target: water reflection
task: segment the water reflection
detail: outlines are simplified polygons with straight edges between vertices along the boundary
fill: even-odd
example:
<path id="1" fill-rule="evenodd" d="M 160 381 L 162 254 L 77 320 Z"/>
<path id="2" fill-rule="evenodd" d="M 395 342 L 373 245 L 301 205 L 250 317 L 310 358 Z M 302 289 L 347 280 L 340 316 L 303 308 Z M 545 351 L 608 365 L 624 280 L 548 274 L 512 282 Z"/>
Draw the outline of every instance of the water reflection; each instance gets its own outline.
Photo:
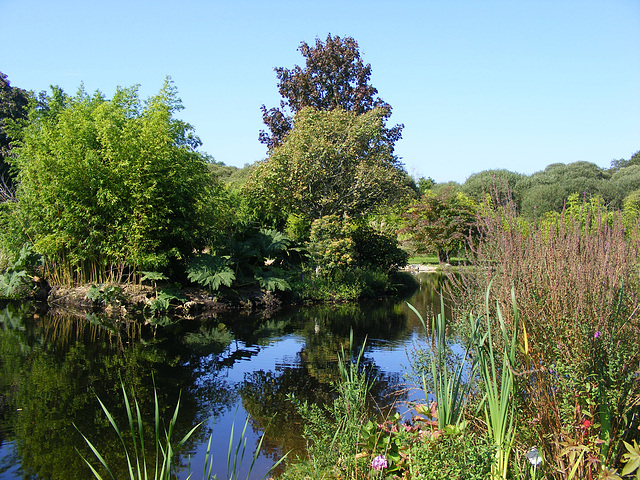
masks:
<path id="1" fill-rule="evenodd" d="M 249 447 L 257 444 L 259 435 L 266 431 L 262 454 L 255 471 L 260 478 L 272 462 L 287 451 L 303 454 L 302 422 L 288 397 L 326 404 L 335 397 L 334 382 L 338 380 L 337 353 L 349 349 L 349 332 L 354 331 L 356 348 L 367 339 L 364 361 L 367 370 L 375 379 L 372 409 L 392 405 L 408 361 L 405 350 L 423 329 L 402 300 L 381 300 L 355 304 L 325 305 L 281 311 L 272 318 L 223 316 L 206 320 L 173 323 L 163 327 L 143 326 L 139 321 L 109 320 L 94 316 L 82 319 L 38 315 L 27 305 L 5 305 L 0 311 L 0 480 L 24 478 L 74 480 L 92 477 L 76 450 L 92 458 L 75 426 L 92 440 L 115 471 L 116 478 L 126 478 L 122 447 L 94 397 L 98 395 L 123 428 L 127 422 L 120 389 L 121 380 L 137 397 L 151 437 L 154 381 L 164 418 L 169 419 L 180 394 L 181 405 L 175 438 L 180 438 L 197 423 L 205 422 L 185 447 L 182 464 L 183 468 L 190 454 L 193 471 L 199 472 L 209 434 L 213 432 L 214 446 L 217 456 L 215 470 L 221 479 L 225 474 L 230 424 L 250 419 Z M 439 278 L 422 274 L 421 288 L 410 300 L 421 312 L 438 303 Z M 176 472 L 176 478 L 187 478 L 185 470 Z M 406 391 L 400 394 L 400 400 L 408 399 Z"/>

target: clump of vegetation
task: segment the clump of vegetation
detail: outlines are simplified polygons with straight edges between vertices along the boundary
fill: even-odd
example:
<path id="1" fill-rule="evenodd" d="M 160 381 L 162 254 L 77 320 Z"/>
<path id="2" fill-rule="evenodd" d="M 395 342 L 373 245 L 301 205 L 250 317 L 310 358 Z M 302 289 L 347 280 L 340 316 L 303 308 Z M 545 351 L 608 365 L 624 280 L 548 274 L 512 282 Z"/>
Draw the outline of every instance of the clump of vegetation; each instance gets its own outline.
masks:
<path id="1" fill-rule="evenodd" d="M 640 365 L 640 323 L 638 315 L 640 285 L 637 273 L 640 249 L 637 236 L 625 229 L 620 215 L 607 213 L 597 202 L 573 202 L 563 213 L 549 216 L 537 223 L 523 222 L 510 202 L 484 213 L 480 222 L 481 241 L 467 252 L 470 264 L 479 267 L 464 271 L 457 284 L 466 308 L 480 305 L 484 291 L 491 284 L 491 290 L 509 331 L 519 331 L 519 348 L 513 397 L 522 424 L 517 430 L 515 441 L 521 445 L 537 446 L 546 464 L 541 470 L 553 478 L 565 478 L 571 471 L 578 479 L 597 475 L 603 466 L 619 465 L 625 450 L 625 442 L 638 438 L 640 385 L 638 374 Z M 513 297 L 516 301 L 518 317 L 510 307 Z M 493 341 L 500 346 L 500 336 Z"/>
<path id="2" fill-rule="evenodd" d="M 118 283 L 139 269 L 158 270 L 167 269 L 213 241 L 217 237 L 216 227 L 226 216 L 220 208 L 221 187 L 196 149 L 200 143 L 190 125 L 175 118 L 174 114 L 182 108 L 175 87 L 168 78 L 161 91 L 143 103 L 139 98 L 136 87 L 118 90 L 109 101 L 99 91 L 91 96 L 81 89 L 74 97 L 55 87 L 51 96 L 43 95 L 33 102 L 27 124 L 15 133 L 11 161 L 17 174 L 15 200 L 4 204 L 2 222 L 7 227 L 3 233 L 30 239 L 36 252 L 43 256 L 48 279 L 58 284 L 89 283 Z"/>
<path id="3" fill-rule="evenodd" d="M 6 259 L 4 270 L 0 275 L 0 298 L 14 299 L 26 297 L 32 293 L 37 283 L 41 279 L 37 276 L 42 274 L 42 257 L 35 252 L 29 244 L 25 243 L 18 254 L 14 259 Z"/>

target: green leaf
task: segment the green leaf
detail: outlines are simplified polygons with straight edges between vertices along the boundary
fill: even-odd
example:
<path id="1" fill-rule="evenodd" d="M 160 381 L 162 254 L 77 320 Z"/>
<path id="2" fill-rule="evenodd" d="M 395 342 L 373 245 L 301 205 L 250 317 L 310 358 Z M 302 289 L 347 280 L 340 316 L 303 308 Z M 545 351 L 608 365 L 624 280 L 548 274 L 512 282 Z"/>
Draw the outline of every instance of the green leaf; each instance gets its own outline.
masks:
<path id="1" fill-rule="evenodd" d="M 163 274 L 159 272 L 151 271 L 145 271 L 140 273 L 144 274 L 140 281 L 150 280 L 154 281 L 163 280 L 168 280 L 168 277 Z"/>
<path id="2" fill-rule="evenodd" d="M 640 474 L 640 456 L 640 449 L 636 440 L 634 440 L 633 446 L 624 440 L 624 444 L 628 452 L 622 455 L 622 462 L 627 463 L 622 471 L 622 475 L 629 475 L 638 469 L 638 474 L 636 476 L 637 479 Z"/>
<path id="3" fill-rule="evenodd" d="M 255 274 L 255 278 L 259 283 L 260 287 L 268 291 L 273 292 L 279 290 L 283 291 L 287 291 L 291 290 L 291 286 L 288 281 L 283 277 L 284 273 L 278 269 L 274 269 L 273 271 L 262 272 L 262 274 Z"/>
<path id="4" fill-rule="evenodd" d="M 229 257 L 218 256 L 207 254 L 202 254 L 192 259 L 187 270 L 189 280 L 197 283 L 215 292 L 223 285 L 230 287 L 235 279 L 235 272 L 228 266 L 229 262 Z"/>

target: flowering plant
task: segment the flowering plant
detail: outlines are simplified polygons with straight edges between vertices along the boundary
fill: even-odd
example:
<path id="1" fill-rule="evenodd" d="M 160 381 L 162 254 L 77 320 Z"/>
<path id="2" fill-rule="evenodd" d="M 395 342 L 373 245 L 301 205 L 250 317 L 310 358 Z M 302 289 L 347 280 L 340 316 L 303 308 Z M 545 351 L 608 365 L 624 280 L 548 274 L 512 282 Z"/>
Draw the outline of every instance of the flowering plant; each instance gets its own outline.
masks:
<path id="1" fill-rule="evenodd" d="M 371 467 L 376 471 L 380 471 L 387 468 L 388 466 L 388 462 L 385 456 L 383 455 L 378 455 L 373 459 L 371 463 Z"/>

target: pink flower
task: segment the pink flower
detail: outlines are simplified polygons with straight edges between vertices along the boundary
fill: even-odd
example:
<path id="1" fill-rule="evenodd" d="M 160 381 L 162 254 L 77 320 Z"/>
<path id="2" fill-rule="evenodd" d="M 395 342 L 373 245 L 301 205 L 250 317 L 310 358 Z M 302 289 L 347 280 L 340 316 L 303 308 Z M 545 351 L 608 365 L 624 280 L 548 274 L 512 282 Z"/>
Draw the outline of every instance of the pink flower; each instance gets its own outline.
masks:
<path id="1" fill-rule="evenodd" d="M 384 455 L 378 455 L 373 459 L 371 463 L 371 467 L 376 471 L 379 471 L 384 469 L 388 467 L 388 463 L 387 460 Z"/>
<path id="2" fill-rule="evenodd" d="M 598 331 L 597 329 L 594 335 L 594 339 L 595 338 L 597 339 L 600 335 L 599 329 Z"/>

